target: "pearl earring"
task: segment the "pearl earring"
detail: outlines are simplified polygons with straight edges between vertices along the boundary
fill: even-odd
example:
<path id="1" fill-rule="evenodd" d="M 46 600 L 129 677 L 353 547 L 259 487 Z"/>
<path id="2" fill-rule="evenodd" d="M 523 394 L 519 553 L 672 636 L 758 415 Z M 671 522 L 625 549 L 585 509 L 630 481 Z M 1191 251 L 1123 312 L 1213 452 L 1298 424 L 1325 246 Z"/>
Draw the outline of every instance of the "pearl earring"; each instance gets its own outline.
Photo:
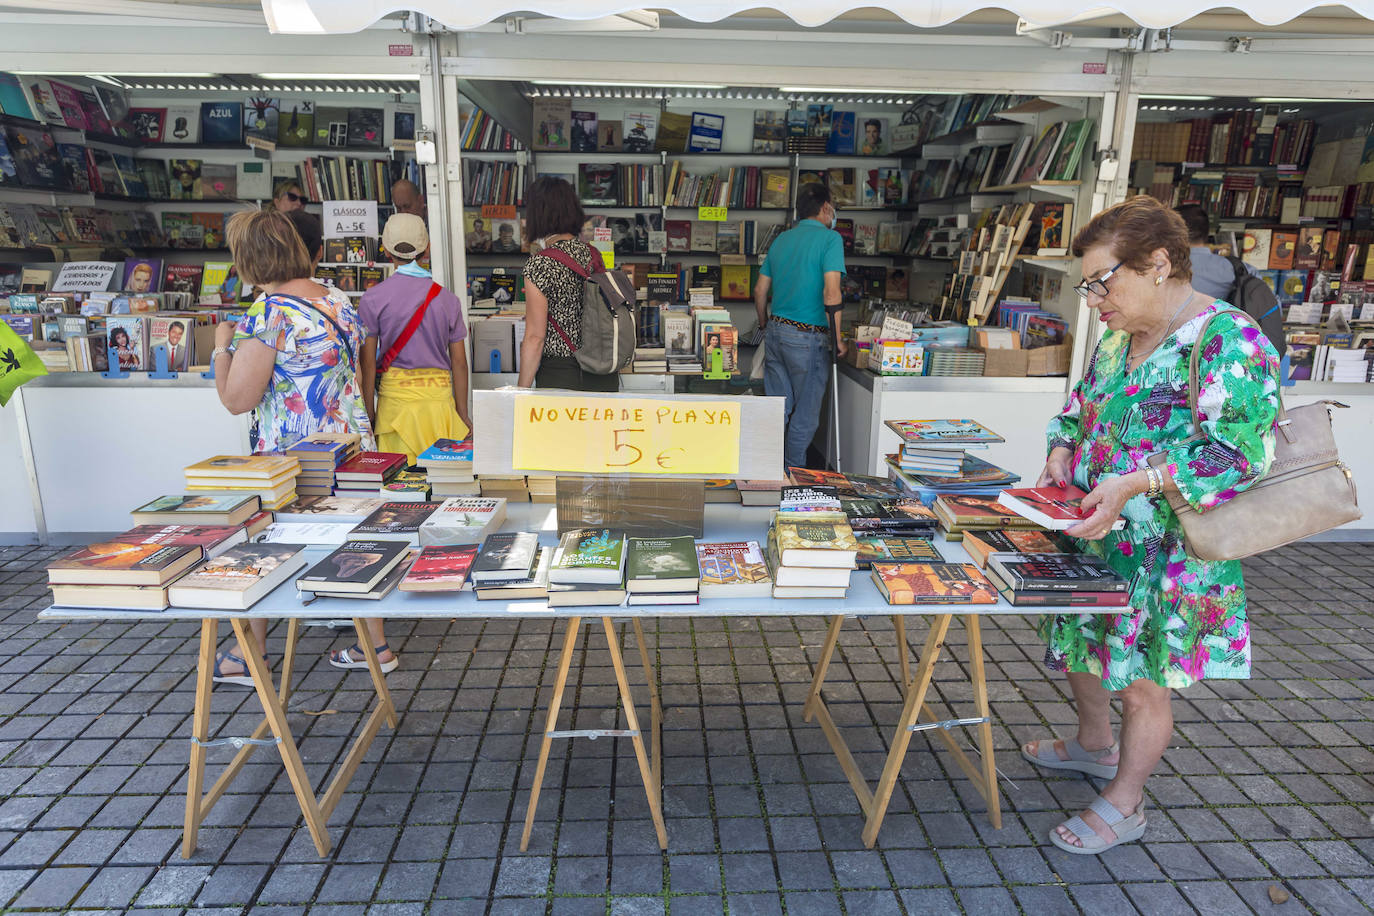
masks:
<path id="1" fill-rule="evenodd" d="M 1156 276 L 1154 282 L 1157 287 L 1162 284 L 1162 276 Z"/>

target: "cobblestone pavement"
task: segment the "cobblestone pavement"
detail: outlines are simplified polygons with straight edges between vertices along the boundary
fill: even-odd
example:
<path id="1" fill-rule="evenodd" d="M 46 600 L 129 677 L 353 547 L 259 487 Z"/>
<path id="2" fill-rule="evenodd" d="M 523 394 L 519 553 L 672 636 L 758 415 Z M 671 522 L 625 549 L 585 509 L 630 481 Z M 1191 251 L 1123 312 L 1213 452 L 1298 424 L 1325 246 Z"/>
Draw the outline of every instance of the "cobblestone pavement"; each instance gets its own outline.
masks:
<path id="1" fill-rule="evenodd" d="M 520 824 L 537 750 L 535 709 L 546 701 L 556 652 L 552 622 L 426 622 L 388 627 L 403 663 L 389 678 L 402 722 L 379 737 L 329 823 L 337 849 L 323 860 L 316 854 L 274 751 L 261 749 L 211 815 L 192 860 L 179 856 L 198 626 L 193 623 L 52 623 L 34 619 L 46 602 L 42 567 L 53 551 L 0 547 L 0 906 L 15 911 L 116 911 L 147 908 L 162 913 L 729 914 L 1052 913 L 1353 913 L 1374 905 L 1374 645 L 1374 547 L 1352 543 L 1294 546 L 1246 563 L 1255 633 L 1255 679 L 1197 685 L 1177 697 L 1175 740 L 1150 785 L 1151 821 L 1145 840 L 1096 858 L 1062 855 L 1042 839 L 1051 826 L 1092 798 L 1088 780 L 1033 772 L 1013 748 L 1073 720 L 1062 683 L 1041 668 L 1042 647 L 1026 619 L 1004 617 L 984 629 L 1007 812 L 1003 830 L 991 830 L 981 801 L 944 752 L 916 737 L 876 849 L 863 848 L 857 803 L 818 727 L 801 720 L 801 702 L 824 629 L 822 618 L 672 621 L 650 627 L 664 695 L 665 805 L 670 852 L 658 853 L 633 757 L 625 740 L 557 741 L 529 853 L 518 852 Z M 885 619 L 847 625 L 827 696 L 863 770 L 875 777 L 899 701 L 892 627 Z M 304 635 L 291 719 L 317 785 L 342 754 L 370 696 L 366 674 L 335 672 L 321 655 L 339 637 L 312 627 Z M 575 727 L 610 727 L 615 681 L 597 631 L 578 659 Z M 260 715 L 249 690 L 219 687 L 214 725 L 219 734 L 247 735 Z M 966 710 L 962 633 L 935 675 L 941 701 Z M 1269 901 L 1275 885 L 1292 894 L 1281 906 Z"/>

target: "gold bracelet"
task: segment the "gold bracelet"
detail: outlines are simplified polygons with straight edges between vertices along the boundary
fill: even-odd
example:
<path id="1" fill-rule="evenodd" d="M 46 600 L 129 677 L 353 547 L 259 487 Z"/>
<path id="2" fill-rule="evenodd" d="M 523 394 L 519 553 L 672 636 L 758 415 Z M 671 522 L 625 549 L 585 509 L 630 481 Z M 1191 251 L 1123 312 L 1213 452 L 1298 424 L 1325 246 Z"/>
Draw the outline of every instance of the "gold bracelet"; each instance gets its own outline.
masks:
<path id="1" fill-rule="evenodd" d="M 1147 498 L 1153 498 L 1159 495 L 1162 489 L 1162 480 L 1159 471 L 1152 466 L 1147 465 L 1146 469 L 1147 477 L 1149 484 L 1146 494 Z"/>

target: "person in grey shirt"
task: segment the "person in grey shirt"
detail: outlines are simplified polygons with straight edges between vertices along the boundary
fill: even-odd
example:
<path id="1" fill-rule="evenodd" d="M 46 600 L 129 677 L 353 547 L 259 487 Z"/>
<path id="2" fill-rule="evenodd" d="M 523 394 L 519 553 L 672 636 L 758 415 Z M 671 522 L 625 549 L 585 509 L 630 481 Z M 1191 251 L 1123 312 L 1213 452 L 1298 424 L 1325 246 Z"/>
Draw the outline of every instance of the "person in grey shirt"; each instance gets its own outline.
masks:
<path id="1" fill-rule="evenodd" d="M 1227 300 L 1234 285 L 1236 276 L 1232 262 L 1226 258 L 1212 252 L 1207 246 L 1209 231 L 1209 220 L 1206 210 L 1198 204 L 1186 204 L 1176 208 L 1188 228 L 1189 234 L 1194 289 L 1215 299 Z M 1245 269 L 1253 275 L 1259 275 L 1254 267 L 1246 263 Z"/>

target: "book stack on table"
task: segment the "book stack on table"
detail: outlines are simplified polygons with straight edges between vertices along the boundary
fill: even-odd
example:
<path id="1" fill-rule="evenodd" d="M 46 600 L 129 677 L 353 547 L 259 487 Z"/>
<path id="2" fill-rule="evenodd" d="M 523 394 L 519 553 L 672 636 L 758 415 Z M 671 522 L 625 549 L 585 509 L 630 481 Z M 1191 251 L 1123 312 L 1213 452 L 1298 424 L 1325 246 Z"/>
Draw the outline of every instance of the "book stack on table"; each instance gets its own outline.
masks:
<path id="1" fill-rule="evenodd" d="M 1041 526 L 1005 507 L 996 497 L 979 494 L 947 493 L 937 497 L 932 507 L 948 540 L 954 541 L 961 540 L 967 531 L 982 531 L 1002 529 L 1041 530 Z"/>
<path id="2" fill-rule="evenodd" d="M 399 453 L 361 452 L 337 467 L 335 474 L 335 495 L 351 497 L 378 497 L 382 487 L 396 477 L 406 467 L 406 455 Z"/>
<path id="3" fill-rule="evenodd" d="M 888 420 L 885 424 L 903 440 L 895 461 L 901 472 L 943 475 L 959 474 L 967 449 L 986 449 L 988 444 L 1004 442 L 1003 438 L 975 420 L 965 418 L 928 420 Z"/>
<path id="4" fill-rule="evenodd" d="M 625 571 L 625 584 L 628 605 L 694 605 L 699 603 L 699 589 L 701 577 L 695 541 L 690 535 L 660 538 L 642 537 L 630 538 L 627 543 Z"/>
<path id="5" fill-rule="evenodd" d="M 185 468 L 186 488 L 189 493 L 213 493 L 221 495 L 259 496 L 263 510 L 274 511 L 290 504 L 297 498 L 296 479 L 300 472 L 300 464 L 296 458 L 279 455 L 254 455 L 250 456 L 216 456 Z"/>
<path id="6" fill-rule="evenodd" d="M 378 489 L 377 495 L 383 499 L 397 501 L 425 502 L 431 499 L 431 488 L 425 472 L 419 470 L 403 469 Z"/>
<path id="7" fill-rule="evenodd" d="M 333 545 L 342 544 L 355 527 L 381 508 L 385 501 L 374 497 L 355 497 L 328 496 L 302 498 L 288 508 L 275 513 L 275 519 L 267 529 L 262 539 L 270 542 L 293 543 L 312 545 Z"/>
<path id="8" fill-rule="evenodd" d="M 985 573 L 1004 599 L 1016 606 L 1047 606 L 1070 605 L 1099 606 L 1124 606 L 1129 602 L 1128 582 L 1099 558 L 1075 553 L 999 553 L 989 555 Z"/>
<path id="9" fill-rule="evenodd" d="M 471 576 L 478 600 L 515 600 L 548 597 L 550 565 L 555 551 L 549 547 L 540 547 L 537 534 L 530 532 L 498 532 L 487 537 L 480 549 L 472 569 Z"/>
<path id="10" fill-rule="evenodd" d="M 479 482 L 481 495 L 485 497 L 500 497 L 505 498 L 510 502 L 530 502 L 530 491 L 524 476 L 483 476 Z"/>
<path id="11" fill-rule="evenodd" d="M 556 502 L 556 495 L 557 478 L 553 476 L 528 476 L 527 481 L 527 486 L 530 502 L 539 503 L 551 504 Z"/>
<path id="12" fill-rule="evenodd" d="M 302 469 L 297 481 L 297 495 L 303 497 L 330 496 L 334 490 L 336 468 L 359 454 L 360 435 L 352 433 L 320 433 L 303 438 L 286 450 L 286 455 L 297 459 Z"/>
<path id="13" fill-rule="evenodd" d="M 953 492 L 997 496 L 1003 487 L 1013 485 L 1020 481 L 1019 476 L 973 455 L 965 455 L 956 474 L 933 474 L 910 472 L 901 469 L 897 454 L 890 454 L 885 457 L 889 478 L 903 494 L 917 498 L 929 506 L 940 494 Z"/>
<path id="14" fill-rule="evenodd" d="M 843 599 L 847 591 L 851 572 L 856 566 L 858 544 L 833 487 L 783 487 L 780 504 L 767 538 L 767 556 L 774 573 L 773 598 L 820 598 Z"/>
<path id="15" fill-rule="evenodd" d="M 479 495 L 480 490 L 477 480 L 473 473 L 473 449 L 471 436 L 463 441 L 440 439 L 417 456 L 417 465 L 423 468 L 431 489 L 432 496 L 436 498 Z"/>
<path id="16" fill-rule="evenodd" d="M 548 602 L 551 607 L 596 605 L 621 605 L 627 597 L 623 582 L 627 545 L 624 532 L 603 528 L 579 528 L 563 533 L 553 554 L 549 571 Z"/>

